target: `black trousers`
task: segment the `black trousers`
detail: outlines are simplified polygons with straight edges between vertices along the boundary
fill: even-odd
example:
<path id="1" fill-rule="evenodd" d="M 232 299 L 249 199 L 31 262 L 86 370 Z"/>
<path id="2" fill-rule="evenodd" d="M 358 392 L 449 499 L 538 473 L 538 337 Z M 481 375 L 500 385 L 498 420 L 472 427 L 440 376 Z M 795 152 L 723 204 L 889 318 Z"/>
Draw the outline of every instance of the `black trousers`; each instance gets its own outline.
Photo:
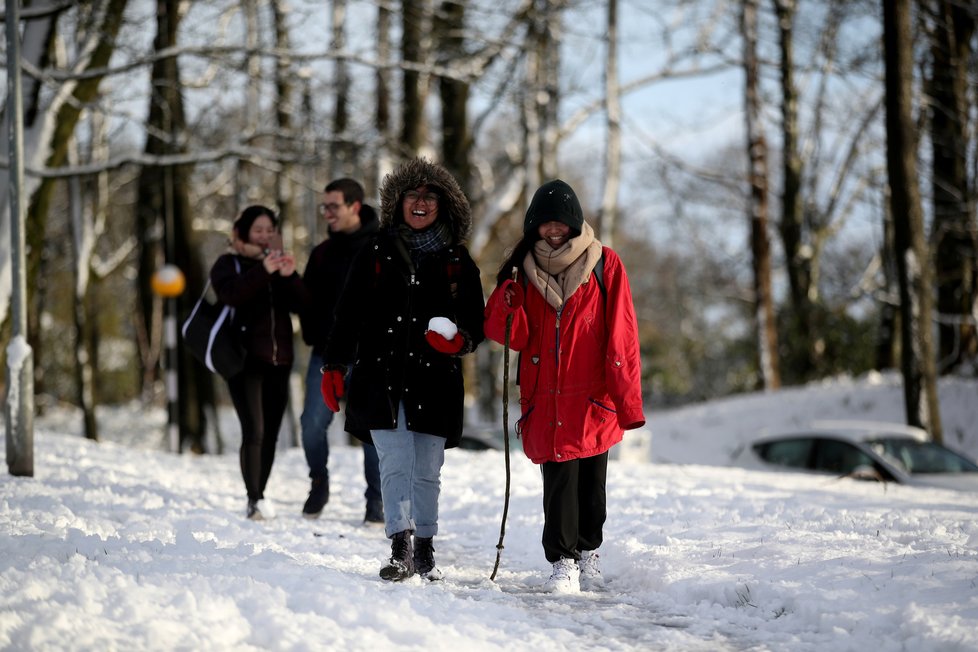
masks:
<path id="1" fill-rule="evenodd" d="M 229 393 L 241 426 L 240 466 L 249 500 L 261 500 L 273 465 L 279 431 L 289 396 L 289 366 L 277 366 L 249 359 L 243 371 L 228 380 Z"/>
<path id="2" fill-rule="evenodd" d="M 545 520 L 542 541 L 547 560 L 552 563 L 563 557 L 578 560 L 581 552 L 598 549 L 603 541 L 603 526 L 607 517 L 606 500 L 606 482 L 609 453 L 604 453 L 596 456 L 564 462 L 546 462 L 541 465 L 543 480 L 543 503 Z"/>

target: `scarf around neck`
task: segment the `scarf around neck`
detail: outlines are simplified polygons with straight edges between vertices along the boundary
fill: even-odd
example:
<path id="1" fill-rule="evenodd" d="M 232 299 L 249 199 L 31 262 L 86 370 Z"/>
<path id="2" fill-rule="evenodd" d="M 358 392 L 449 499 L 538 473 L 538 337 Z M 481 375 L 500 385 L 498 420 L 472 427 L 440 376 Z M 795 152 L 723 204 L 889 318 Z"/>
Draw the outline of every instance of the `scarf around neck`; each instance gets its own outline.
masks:
<path id="1" fill-rule="evenodd" d="M 412 254 L 419 253 L 425 254 L 436 252 L 452 244 L 452 233 L 448 223 L 438 220 L 429 227 L 421 231 L 415 230 L 405 224 L 399 224 L 397 228 L 398 235 L 405 243 Z"/>
<path id="2" fill-rule="evenodd" d="M 593 228 L 585 222 L 580 235 L 570 239 L 558 249 L 553 249 L 544 239 L 538 240 L 527 254 L 523 266 L 529 280 L 541 293 L 549 305 L 559 312 L 568 298 L 583 284 L 587 282 L 602 253 L 602 245 L 594 236 Z"/>

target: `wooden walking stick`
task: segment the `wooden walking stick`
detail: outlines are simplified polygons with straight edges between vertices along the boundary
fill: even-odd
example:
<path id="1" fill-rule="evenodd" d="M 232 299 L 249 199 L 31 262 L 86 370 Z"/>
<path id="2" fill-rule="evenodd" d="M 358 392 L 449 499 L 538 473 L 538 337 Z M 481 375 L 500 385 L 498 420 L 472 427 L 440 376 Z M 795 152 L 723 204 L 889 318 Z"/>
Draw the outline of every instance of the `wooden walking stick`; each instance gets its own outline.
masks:
<path id="1" fill-rule="evenodd" d="M 494 566 L 489 580 L 494 581 L 498 570 L 503 544 L 509 504 L 511 476 L 508 418 L 509 357 L 511 332 L 513 319 L 512 312 L 507 316 L 504 339 L 504 362 L 502 400 L 503 408 L 502 415 L 504 427 L 505 490 L 504 501 L 499 540 L 496 547 L 497 551 Z M 512 270 L 512 278 L 515 283 L 517 279 L 518 269 L 514 266 Z"/>

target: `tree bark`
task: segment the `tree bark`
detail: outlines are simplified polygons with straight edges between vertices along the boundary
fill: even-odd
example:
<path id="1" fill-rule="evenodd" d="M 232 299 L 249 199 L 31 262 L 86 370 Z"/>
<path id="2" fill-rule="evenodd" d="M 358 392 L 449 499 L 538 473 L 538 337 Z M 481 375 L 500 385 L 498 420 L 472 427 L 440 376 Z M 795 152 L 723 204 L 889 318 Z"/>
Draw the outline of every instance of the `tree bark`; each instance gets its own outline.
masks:
<path id="1" fill-rule="evenodd" d="M 408 67 L 403 70 L 403 88 L 402 127 L 400 147 L 402 157 L 411 157 L 420 154 L 426 146 L 428 137 L 425 116 L 429 83 L 429 75 Z M 431 0 L 402 0 L 402 60 L 407 63 L 423 64 L 427 62 L 430 51 L 430 31 L 425 27 L 431 25 Z"/>
<path id="2" fill-rule="evenodd" d="M 207 273 L 197 255 L 200 248 L 194 236 L 188 193 L 189 170 L 184 166 L 146 167 L 141 170 L 138 182 L 137 233 L 150 235 L 140 243 L 139 284 L 144 327 L 154 343 L 160 341 L 157 312 L 161 304 L 150 288 L 150 278 L 164 261 L 176 265 L 185 273 L 188 291 L 176 299 L 177 315 L 187 315 L 201 290 Z M 146 154 L 161 155 L 182 153 L 186 126 L 178 65 L 176 57 L 159 58 L 152 67 L 147 137 L 145 148 Z M 187 446 L 194 452 L 205 452 L 206 413 L 214 404 L 213 377 L 188 351 L 178 338 L 177 384 L 179 388 L 178 422 L 181 451 Z M 181 15 L 179 11 L 180 0 L 157 0 L 157 33 L 153 47 L 159 51 L 175 45 Z M 159 358 L 144 355 L 144 363 L 150 369 L 157 369 Z M 163 241 L 148 234 L 163 234 Z"/>
<path id="3" fill-rule="evenodd" d="M 618 193 L 620 185 L 621 153 L 621 114 L 618 78 L 617 38 L 618 8 L 617 0 L 608 0 L 607 14 L 605 80 L 606 125 L 607 137 L 605 156 L 605 181 L 601 209 L 596 227 L 596 235 L 606 246 L 613 247 L 618 211 Z"/>
<path id="4" fill-rule="evenodd" d="M 441 162 L 455 177 L 467 195 L 471 194 L 470 154 L 472 145 L 467 108 L 469 95 L 469 83 L 440 76 L 438 80 L 441 105 L 441 135 L 442 145 Z M 462 35 L 465 28 L 465 9 L 463 3 L 447 1 L 441 3 L 434 22 L 439 62 L 446 66 L 466 56 Z"/>
<path id="5" fill-rule="evenodd" d="M 932 152 L 933 240 L 935 244 L 935 263 L 939 321 L 939 346 L 940 372 L 949 372 L 978 356 L 978 338 L 973 313 L 978 297 L 976 262 L 978 258 L 978 234 L 976 230 L 975 204 L 968 178 L 968 150 L 974 143 L 970 122 L 971 101 L 969 97 L 969 65 L 972 55 L 971 43 L 975 32 L 975 19 L 962 4 L 948 0 L 930 0 L 924 3 L 934 21 L 931 33 L 928 88 L 930 101 L 930 137 Z"/>
<path id="6" fill-rule="evenodd" d="M 774 0 L 774 6 L 778 22 L 780 57 L 780 76 L 782 132 L 782 172 L 783 176 L 782 211 L 779 227 L 784 254 L 791 306 L 788 320 L 789 345 L 799 349 L 799 355 L 791 356 L 799 367 L 793 370 L 802 380 L 808 380 L 816 369 L 819 354 L 816 346 L 813 321 L 815 309 L 812 299 L 812 270 L 811 247 L 805 247 L 802 187 L 802 161 L 799 151 L 798 93 L 794 79 L 794 19 L 796 11 L 796 0 Z"/>
<path id="7" fill-rule="evenodd" d="M 342 176 L 358 176 L 355 159 L 355 146 L 348 132 L 349 126 L 349 95 L 351 86 L 348 66 L 345 60 L 341 58 L 334 62 L 334 100 L 332 145 L 329 150 L 328 179 L 333 179 Z M 345 31 L 346 27 L 346 0 L 333 0 L 332 17 L 332 38 L 331 49 L 335 52 L 344 52 L 346 47 Z"/>
<path id="8" fill-rule="evenodd" d="M 922 209 L 916 164 L 917 131 L 913 116 L 912 89 L 913 77 L 912 42 L 910 22 L 910 0 L 883 0 L 886 104 L 887 161 L 896 260 L 900 292 L 901 330 L 901 368 L 903 376 L 905 409 L 908 424 L 927 429 L 935 441 L 942 441 L 941 423 L 936 388 L 936 374 L 931 323 L 932 311 L 931 260 L 924 238 Z"/>
<path id="9" fill-rule="evenodd" d="M 368 193 L 379 188 L 380 181 L 392 165 L 393 137 L 391 131 L 390 89 L 391 85 L 388 64 L 391 58 L 391 50 L 390 35 L 392 19 L 392 13 L 385 2 L 378 3 L 376 44 L 378 67 L 375 74 L 375 112 L 374 125 L 377 134 L 376 161 L 366 170 L 365 187 Z"/>
<path id="10" fill-rule="evenodd" d="M 780 374 L 778 360 L 778 340 L 774 312 L 771 278 L 770 243 L 767 230 L 768 218 L 768 193 L 767 146 L 761 119 L 759 88 L 760 84 L 759 65 L 757 53 L 757 0 L 745 0 L 742 15 L 742 29 L 744 37 L 745 107 L 750 189 L 749 211 L 757 350 L 759 375 L 758 387 L 771 390 L 780 388 Z"/>

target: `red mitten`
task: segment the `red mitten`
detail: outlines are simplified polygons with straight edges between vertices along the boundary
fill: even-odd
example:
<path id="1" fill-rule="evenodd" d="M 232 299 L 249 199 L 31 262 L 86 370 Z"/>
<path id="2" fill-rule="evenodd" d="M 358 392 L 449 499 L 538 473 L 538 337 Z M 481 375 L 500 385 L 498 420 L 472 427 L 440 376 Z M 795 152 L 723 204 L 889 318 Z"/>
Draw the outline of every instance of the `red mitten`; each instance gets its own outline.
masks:
<path id="1" fill-rule="evenodd" d="M 345 392 L 344 375 L 342 371 L 334 370 L 324 370 L 321 382 L 321 393 L 326 406 L 333 412 L 339 412 L 339 399 L 343 397 Z"/>
<path id="2" fill-rule="evenodd" d="M 425 337 L 428 343 L 435 349 L 440 352 L 451 355 L 459 352 L 462 348 L 464 344 L 464 340 L 458 331 L 451 340 L 447 339 L 437 331 L 431 330 L 426 330 Z"/>
<path id="3" fill-rule="evenodd" d="M 524 299 L 524 292 L 522 286 L 517 282 L 507 278 L 500 287 L 505 296 L 509 295 L 510 301 L 508 306 L 504 300 L 503 305 L 511 312 L 522 306 Z"/>

